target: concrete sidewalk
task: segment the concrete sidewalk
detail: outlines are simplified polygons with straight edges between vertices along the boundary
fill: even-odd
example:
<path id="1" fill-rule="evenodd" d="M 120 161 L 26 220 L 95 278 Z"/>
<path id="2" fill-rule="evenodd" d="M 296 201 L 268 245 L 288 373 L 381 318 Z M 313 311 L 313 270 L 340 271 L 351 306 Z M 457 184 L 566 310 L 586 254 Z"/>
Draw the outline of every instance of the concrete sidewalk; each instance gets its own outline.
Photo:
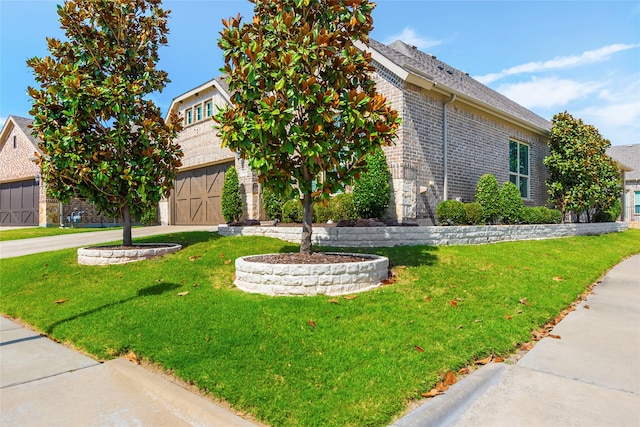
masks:
<path id="1" fill-rule="evenodd" d="M 7 426 L 206 426 L 253 427 L 257 425 L 238 416 L 228 409 L 218 405 L 174 383 L 164 376 L 152 372 L 125 359 L 119 359 L 100 363 L 0 316 L 0 425 Z"/>
<path id="2" fill-rule="evenodd" d="M 614 268 L 575 311 L 566 316 L 552 331 L 561 339 L 545 338 L 514 365 L 502 364 L 486 365 L 451 387 L 445 394 L 435 397 L 395 423 L 394 427 L 425 426 L 487 427 L 514 426 L 550 427 L 559 426 L 621 426 L 640 427 L 640 254 L 626 260 Z"/>
<path id="3" fill-rule="evenodd" d="M 122 229 L 112 229 L 114 230 L 97 231 L 27 239 L 7 241 L 0 242 L 0 258 L 8 258 L 49 251 L 100 244 L 102 243 L 122 241 Z M 218 226 L 151 226 L 147 227 L 137 227 L 132 229 L 132 235 L 133 239 L 148 236 L 178 232 L 195 231 L 217 231 Z"/>

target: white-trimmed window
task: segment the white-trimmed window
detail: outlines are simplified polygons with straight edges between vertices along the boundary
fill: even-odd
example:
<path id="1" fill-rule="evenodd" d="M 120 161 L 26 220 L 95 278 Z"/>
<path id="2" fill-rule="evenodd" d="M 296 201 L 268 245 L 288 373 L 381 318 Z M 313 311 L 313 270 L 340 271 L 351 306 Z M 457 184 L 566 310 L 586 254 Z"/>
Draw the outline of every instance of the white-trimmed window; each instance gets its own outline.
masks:
<path id="1" fill-rule="evenodd" d="M 203 112 L 202 104 L 200 104 L 195 107 L 195 120 L 198 121 L 202 120 L 202 110 Z"/>
<path id="2" fill-rule="evenodd" d="M 635 191 L 634 196 L 634 211 L 636 215 L 640 214 L 640 191 Z"/>
<path id="3" fill-rule="evenodd" d="M 519 187 L 522 198 L 529 199 L 530 177 L 529 147 L 528 145 L 514 140 L 509 140 L 509 175 L 510 181 Z"/>
<path id="4" fill-rule="evenodd" d="M 192 123 L 193 123 L 193 114 L 192 109 L 187 109 L 185 115 L 186 124 L 188 125 Z"/>
<path id="5" fill-rule="evenodd" d="M 207 118 L 211 117 L 213 113 L 213 105 L 212 101 L 208 101 L 205 105 L 205 113 Z"/>

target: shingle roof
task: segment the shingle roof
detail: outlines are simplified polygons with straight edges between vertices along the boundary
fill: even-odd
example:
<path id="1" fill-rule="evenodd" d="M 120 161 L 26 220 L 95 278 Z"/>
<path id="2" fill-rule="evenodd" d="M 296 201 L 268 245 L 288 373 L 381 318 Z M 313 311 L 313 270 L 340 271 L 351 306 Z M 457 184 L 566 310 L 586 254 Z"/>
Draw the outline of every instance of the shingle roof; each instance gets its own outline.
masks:
<path id="1" fill-rule="evenodd" d="M 13 115 L 10 115 L 7 120 L 7 124 L 11 120 L 24 134 L 33 145 L 36 150 L 40 151 L 38 144 L 38 139 L 32 136 L 32 130 L 30 127 L 33 121 L 32 119 Z"/>
<path id="2" fill-rule="evenodd" d="M 388 45 L 369 39 L 369 47 L 373 49 L 400 67 L 417 69 L 429 76 L 437 85 L 441 85 L 454 90 L 480 103 L 486 105 L 531 124 L 541 129 L 550 130 L 551 126 L 550 122 L 494 90 L 472 78 L 468 74 L 449 65 L 439 60 L 434 56 L 425 53 L 399 40 Z"/>
<path id="3" fill-rule="evenodd" d="M 625 178 L 628 180 L 633 180 L 640 179 L 640 144 L 629 145 L 611 146 L 606 150 L 606 154 L 625 166 L 630 168 L 633 170 L 625 172 Z"/>

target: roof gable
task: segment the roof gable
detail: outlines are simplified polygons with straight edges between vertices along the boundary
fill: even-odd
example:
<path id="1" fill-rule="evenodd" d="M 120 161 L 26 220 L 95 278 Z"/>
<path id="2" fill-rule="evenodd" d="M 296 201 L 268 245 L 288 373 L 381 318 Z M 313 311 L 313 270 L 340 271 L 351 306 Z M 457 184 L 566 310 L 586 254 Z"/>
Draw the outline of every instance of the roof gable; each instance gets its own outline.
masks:
<path id="1" fill-rule="evenodd" d="M 469 74 L 454 68 L 439 60 L 435 56 L 427 54 L 399 40 L 388 45 L 387 46 L 370 38 L 368 47 L 393 64 L 395 69 L 400 69 L 409 74 L 417 74 L 432 81 L 436 90 L 440 89 L 450 94 L 456 94 L 459 98 L 497 115 L 520 122 L 540 132 L 547 133 L 551 127 L 550 122 L 494 90 L 472 78 Z M 407 80 L 405 76 L 396 73 L 402 78 Z"/>
<path id="2" fill-rule="evenodd" d="M 0 147 L 2 147 L 6 142 L 11 131 L 14 127 L 20 130 L 27 140 L 33 144 L 35 151 L 41 152 L 38 146 L 38 140 L 32 135 L 30 127 L 33 121 L 32 119 L 16 116 L 10 115 L 4 125 L 0 134 Z"/>
<path id="3" fill-rule="evenodd" d="M 640 144 L 629 145 L 611 146 L 606 150 L 606 154 L 622 165 L 626 167 L 631 170 L 625 171 L 625 176 L 626 180 L 636 180 L 640 179 Z"/>

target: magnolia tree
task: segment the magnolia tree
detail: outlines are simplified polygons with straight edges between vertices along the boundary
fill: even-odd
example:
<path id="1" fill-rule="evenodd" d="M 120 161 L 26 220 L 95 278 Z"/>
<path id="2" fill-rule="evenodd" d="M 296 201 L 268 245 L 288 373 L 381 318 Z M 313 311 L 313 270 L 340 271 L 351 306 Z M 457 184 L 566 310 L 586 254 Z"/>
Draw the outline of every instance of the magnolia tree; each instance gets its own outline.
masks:
<path id="1" fill-rule="evenodd" d="M 30 58 L 27 62 L 41 88 L 29 87 L 28 92 L 32 98 L 33 134 L 39 138 L 42 154 L 38 160 L 49 196 L 65 202 L 74 197 L 84 198 L 106 215 L 123 220 L 123 245 L 131 245 L 131 219 L 139 219 L 170 192 L 183 154 L 174 139 L 181 128 L 179 118 L 172 114 L 165 123 L 159 109 L 148 97 L 153 92 L 162 90 L 169 81 L 166 72 L 156 69 L 159 46 L 166 45 L 168 11 L 161 9 L 161 0 L 83 0 L 66 2 L 58 8 L 59 21 L 68 41 L 47 38 L 50 56 Z"/>
<path id="2" fill-rule="evenodd" d="M 562 212 L 563 216 L 568 212 L 574 211 L 579 222 L 581 214 L 586 212 L 588 221 L 591 219 L 590 210 L 596 210 L 605 211 L 612 207 L 620 197 L 621 185 L 621 178 L 618 164 L 606 154 L 606 149 L 611 145 L 609 140 L 604 139 L 594 126 L 585 124 L 581 119 L 575 119 L 568 112 L 555 114 L 552 120 L 552 127 L 549 141 L 550 155 L 543 160 L 549 171 L 550 177 L 547 181 L 547 186 L 550 197 L 550 202 L 556 205 Z"/>
<path id="3" fill-rule="evenodd" d="M 224 27 L 218 44 L 224 50 L 225 66 L 222 70 L 227 74 L 233 104 L 218 112 L 215 118 L 223 144 L 239 153 L 257 174 L 260 182 L 277 194 L 297 189 L 301 196 L 304 210 L 300 253 L 310 253 L 311 243 L 313 204 L 350 185 L 363 166 L 365 156 L 381 146 L 391 144 L 400 123 L 397 113 L 377 91 L 372 76 L 371 56 L 354 45 L 357 41 L 367 43 L 372 26 L 371 12 L 375 4 L 364 0 L 250 0 L 255 4 L 253 21 L 242 23 L 240 16 L 223 21 Z"/>

